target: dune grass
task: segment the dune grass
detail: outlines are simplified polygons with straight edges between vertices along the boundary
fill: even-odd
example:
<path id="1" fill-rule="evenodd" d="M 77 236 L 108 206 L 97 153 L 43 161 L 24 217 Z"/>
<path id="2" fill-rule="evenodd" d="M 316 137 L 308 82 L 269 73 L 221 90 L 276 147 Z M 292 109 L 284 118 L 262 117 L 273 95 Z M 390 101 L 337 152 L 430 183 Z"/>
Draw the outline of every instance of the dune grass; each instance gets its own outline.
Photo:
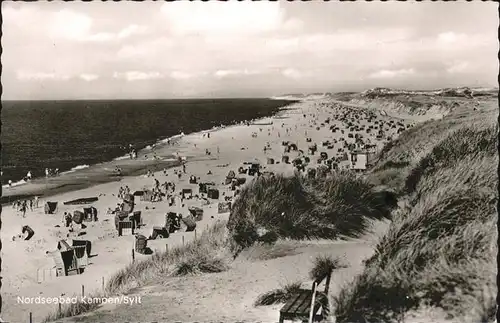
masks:
<path id="1" fill-rule="evenodd" d="M 330 175 L 324 178 L 309 179 L 298 173 L 289 177 L 278 175 L 270 178 L 260 177 L 255 179 L 243 188 L 233 205 L 228 224 L 228 228 L 233 241 L 233 250 L 235 254 L 261 240 L 262 236 L 259 232 L 272 232 L 279 238 L 287 238 L 299 240 L 318 238 L 334 239 L 344 237 L 358 237 L 364 233 L 369 226 L 369 219 L 376 219 L 389 218 L 392 205 L 388 205 L 384 195 L 374 190 L 373 186 L 363 179 L 352 174 L 339 172 Z"/>
<path id="2" fill-rule="evenodd" d="M 142 286 L 155 280 L 159 280 L 166 277 L 179 276 L 191 274 L 208 273 L 220 272 L 226 270 L 229 264 L 228 255 L 226 251 L 227 244 L 226 227 L 225 221 L 218 221 L 211 227 L 200 235 L 199 239 L 191 241 L 182 246 L 175 247 L 166 252 L 166 251 L 155 254 L 146 260 L 133 263 L 121 270 L 110 278 L 106 287 L 107 293 L 115 293 Z"/>
<path id="3" fill-rule="evenodd" d="M 498 163 L 496 144 L 497 129 L 485 120 L 481 125 L 481 120 L 473 118 L 476 123 L 471 126 L 454 122 L 432 121 L 420 127 L 428 131 L 408 133 L 386 150 L 385 158 L 394 160 L 398 153 L 408 149 L 406 159 L 412 166 L 407 174 L 406 185 L 407 193 L 413 193 L 410 197 L 411 207 L 400 208 L 393 214 L 393 221 L 387 234 L 379 240 L 373 256 L 365 261 L 365 269 L 350 286 L 344 287 L 334 300 L 336 305 L 335 312 L 337 322 L 403 321 L 407 311 L 416 311 L 424 306 L 443 309 L 450 319 L 467 316 L 467 321 L 490 322 L 496 307 L 494 299 L 496 294 L 494 262 L 496 251 L 496 230 L 498 194 L 498 176 L 496 170 Z M 440 132 L 449 135 L 443 140 L 428 139 L 429 133 L 436 137 Z M 423 147 L 427 154 L 421 158 L 417 150 Z M 423 142 L 412 150 L 410 143 L 414 143 Z M 456 128 L 445 130 L 451 124 Z M 380 166 L 388 162 L 382 160 Z M 483 292 L 486 285 L 488 292 Z"/>
<path id="4" fill-rule="evenodd" d="M 254 304 L 254 306 L 264 306 L 285 303 L 289 300 L 295 295 L 300 292 L 302 284 L 301 282 L 294 282 L 286 284 L 280 288 L 272 290 L 261 295 L 257 299 Z"/>
<path id="5" fill-rule="evenodd" d="M 420 160 L 416 166 L 412 170 L 406 180 L 405 187 L 407 192 L 411 193 L 415 191 L 420 179 L 426 174 L 430 176 L 435 172 L 440 169 L 452 167 L 456 163 L 464 158 L 482 156 L 496 156 L 497 152 L 497 127 L 489 127 L 485 129 L 465 127 L 456 131 L 447 137 L 441 142 L 435 146 L 429 154 Z"/>
<path id="6" fill-rule="evenodd" d="M 53 322 L 57 320 L 62 318 L 76 316 L 81 314 L 90 312 L 98 308 L 101 304 L 94 302 L 84 302 L 79 300 L 78 302 L 74 303 L 66 304 L 61 307 L 61 311 L 58 310 L 46 316 L 42 321 L 42 323 L 46 323 Z M 101 292 L 95 292 L 87 296 L 90 298 L 99 298 L 105 297 L 105 294 Z"/>
<path id="7" fill-rule="evenodd" d="M 253 306 L 264 306 L 285 303 L 301 292 L 302 282 L 293 282 L 284 285 L 283 287 L 269 291 L 259 296 Z M 334 257 L 326 255 L 318 255 L 313 261 L 313 266 L 309 274 L 309 278 L 314 281 L 325 279 L 329 275 L 334 271 L 341 268 L 345 268 L 346 266 L 339 257 Z M 317 290 L 317 299 L 316 301 L 324 303 L 324 310 L 329 310 L 328 301 L 328 296 Z M 324 284 L 330 284 L 329 279 Z"/>
<path id="8" fill-rule="evenodd" d="M 111 297 L 121 294 L 126 294 L 134 289 L 152 283 L 157 283 L 168 277 L 180 276 L 194 274 L 222 272 L 228 269 L 231 258 L 227 248 L 228 244 L 226 225 L 226 221 L 217 221 L 213 226 L 203 232 L 198 239 L 187 243 L 183 246 L 175 247 L 170 250 L 154 254 L 146 260 L 134 262 L 116 273 L 109 280 L 104 291 L 92 293 L 90 297 Z M 79 315 L 95 310 L 101 305 L 97 303 L 88 303 L 80 300 L 75 304 L 64 305 L 61 310 L 48 315 L 43 322 L 51 322 L 58 319 Z"/>
<path id="9" fill-rule="evenodd" d="M 324 255 L 320 255 L 315 258 L 313 262 L 313 267 L 309 274 L 310 279 L 315 280 L 321 280 L 323 279 L 334 271 L 342 268 L 346 268 L 346 266 L 339 257 L 333 257 Z"/>

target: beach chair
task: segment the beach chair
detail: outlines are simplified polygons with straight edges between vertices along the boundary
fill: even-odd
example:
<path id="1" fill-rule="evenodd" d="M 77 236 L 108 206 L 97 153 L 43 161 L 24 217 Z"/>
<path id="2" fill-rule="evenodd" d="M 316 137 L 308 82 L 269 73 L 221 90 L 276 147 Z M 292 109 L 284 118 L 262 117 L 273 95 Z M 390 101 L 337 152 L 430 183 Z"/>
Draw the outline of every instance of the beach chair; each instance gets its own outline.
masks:
<path id="1" fill-rule="evenodd" d="M 85 268 L 87 265 L 88 267 L 88 260 L 87 247 L 85 246 L 75 246 L 73 247 L 75 254 L 76 260 L 76 264 L 78 268 Z"/>
<path id="2" fill-rule="evenodd" d="M 208 198 L 213 199 L 219 199 L 219 190 L 217 189 L 209 189 L 207 193 Z"/>
<path id="3" fill-rule="evenodd" d="M 141 201 L 144 201 L 151 202 L 153 197 L 153 192 L 150 190 L 144 190 L 144 192 L 142 196 L 141 197 Z"/>
<path id="4" fill-rule="evenodd" d="M 87 257 L 90 257 L 91 253 L 91 248 L 92 246 L 91 241 L 85 240 L 73 240 L 72 243 L 72 247 L 83 246 L 85 247 L 85 252 L 86 250 Z"/>
<path id="5" fill-rule="evenodd" d="M 120 236 L 124 236 L 133 235 L 134 233 L 134 223 L 131 221 L 119 221 L 118 224 L 118 235 Z"/>
<path id="6" fill-rule="evenodd" d="M 189 211 L 193 216 L 196 222 L 197 221 L 201 221 L 203 218 L 203 210 L 202 208 L 194 207 L 189 207 L 188 209 Z"/>
<path id="7" fill-rule="evenodd" d="M 80 211 L 74 211 L 73 217 L 72 218 L 73 222 L 77 224 L 81 224 L 83 221 L 85 217 L 84 213 Z"/>
<path id="8" fill-rule="evenodd" d="M 57 210 L 58 202 L 46 202 L 44 208 L 45 215 L 46 214 L 53 214 L 57 212 Z"/>
<path id="9" fill-rule="evenodd" d="M 196 226 L 196 222 L 193 216 L 191 214 L 186 217 L 184 217 L 180 220 L 186 225 L 186 232 L 191 232 L 195 230 Z"/>
<path id="10" fill-rule="evenodd" d="M 67 251 L 72 249 L 72 245 L 71 247 L 67 242 L 68 241 L 62 240 L 61 239 L 58 243 L 57 248 L 58 250 Z"/>
<path id="11" fill-rule="evenodd" d="M 219 202 L 218 205 L 218 214 L 230 212 L 231 208 L 231 202 Z"/>
<path id="12" fill-rule="evenodd" d="M 141 211 L 136 211 L 132 213 L 134 214 L 128 216 L 129 220 L 134 222 L 134 228 L 140 228 L 138 227 L 142 226 L 142 220 Z"/>
<path id="13" fill-rule="evenodd" d="M 175 231 L 180 229 L 180 225 L 177 213 L 173 212 L 167 212 L 167 214 L 165 216 L 165 229 L 166 227 L 169 233 L 174 233 Z"/>
<path id="14" fill-rule="evenodd" d="M 80 274 L 81 270 L 78 264 L 74 249 L 70 249 L 70 250 L 54 252 L 52 255 L 56 265 L 56 276 L 66 276 L 74 274 Z"/>
<path id="15" fill-rule="evenodd" d="M 166 227 L 154 226 L 152 231 L 151 238 L 152 239 L 159 239 L 168 238 L 169 236 L 169 231 Z"/>
<path id="16" fill-rule="evenodd" d="M 183 189 L 182 192 L 183 198 L 186 199 L 190 199 L 192 196 L 192 189 Z"/>
<path id="17" fill-rule="evenodd" d="M 135 251 L 138 253 L 143 254 L 146 252 L 147 246 L 147 239 L 145 236 L 141 235 L 136 235 L 135 246 Z"/>

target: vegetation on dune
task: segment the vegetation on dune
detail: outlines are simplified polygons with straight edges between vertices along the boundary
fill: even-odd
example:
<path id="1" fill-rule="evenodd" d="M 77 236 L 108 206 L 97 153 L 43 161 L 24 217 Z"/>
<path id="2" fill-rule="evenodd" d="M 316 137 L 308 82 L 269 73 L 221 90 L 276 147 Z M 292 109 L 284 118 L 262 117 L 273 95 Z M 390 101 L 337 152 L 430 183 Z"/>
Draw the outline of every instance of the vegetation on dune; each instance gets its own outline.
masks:
<path id="1" fill-rule="evenodd" d="M 309 277 L 313 280 L 319 280 L 323 279 L 334 271 L 342 268 L 346 268 L 346 266 L 339 257 L 333 257 L 324 255 L 320 255 L 315 258 L 313 262 L 313 267 L 309 273 Z"/>
<path id="2" fill-rule="evenodd" d="M 44 318 L 42 322 L 45 323 L 53 322 L 57 320 L 62 318 L 76 316 L 81 314 L 90 312 L 98 308 L 101 305 L 97 302 L 87 302 L 79 301 L 75 303 L 66 304 L 61 307 L 61 311 L 56 311 L 48 315 Z M 88 298 L 95 298 L 100 299 L 105 296 L 104 293 L 94 293 L 90 295 L 89 294 Z"/>
<path id="3" fill-rule="evenodd" d="M 430 175 L 438 170 L 452 166 L 463 158 L 481 156 L 495 156 L 497 153 L 497 127 L 489 127 L 485 129 L 477 129 L 467 127 L 457 130 L 441 142 L 435 146 L 429 154 L 420 160 L 416 167 L 413 168 L 406 180 L 406 191 L 410 193 L 414 192 L 417 186 L 419 181 L 425 174 Z"/>
<path id="4" fill-rule="evenodd" d="M 294 282 L 286 284 L 280 288 L 272 290 L 263 294 L 258 297 L 253 306 L 264 306 L 285 303 L 289 300 L 295 295 L 300 292 L 302 284 L 301 282 Z"/>
<path id="5" fill-rule="evenodd" d="M 115 293 L 141 286 L 161 278 L 191 274 L 220 272 L 228 269 L 227 239 L 224 221 L 218 221 L 210 228 L 204 231 L 197 240 L 190 241 L 183 246 L 174 247 L 168 251 L 156 253 L 150 258 L 146 260 L 133 263 L 128 266 L 110 278 L 105 290 L 110 293 Z"/>
<path id="6" fill-rule="evenodd" d="M 253 306 L 264 306 L 285 303 L 291 299 L 303 290 L 301 282 L 292 282 L 294 283 L 289 283 L 280 288 L 267 292 L 259 296 Z M 334 271 L 346 267 L 346 265 L 341 262 L 340 258 L 326 255 L 318 255 L 313 261 L 313 266 L 310 272 L 310 279 L 314 281 L 324 279 Z M 328 295 L 320 291 L 317 291 L 316 302 L 322 302 L 325 310 L 329 310 Z M 329 284 L 329 281 L 325 282 Z"/>
<path id="7" fill-rule="evenodd" d="M 135 288 L 158 282 L 167 277 L 180 276 L 191 274 L 208 273 L 220 272 L 228 269 L 230 258 L 228 251 L 228 245 L 226 225 L 226 221 L 218 221 L 211 227 L 203 232 L 198 239 L 187 243 L 183 246 L 175 247 L 167 251 L 156 253 L 146 260 L 134 262 L 112 276 L 108 282 L 103 292 L 96 293 L 91 297 L 112 297 L 121 293 L 126 293 Z M 80 301 L 75 304 L 71 304 L 62 306 L 62 310 L 49 315 L 45 318 L 44 322 L 50 322 L 61 318 L 75 316 L 95 310 L 101 304 L 95 303 L 88 303 Z"/>
<path id="8" fill-rule="evenodd" d="M 432 146 L 424 149 L 429 152 L 418 162 L 418 154 L 410 150 L 408 156 L 414 156 L 407 160 L 414 166 L 403 170 L 408 171 L 406 183 L 407 192 L 415 193 L 410 196 L 411 208 L 402 206 L 394 212 L 391 226 L 388 232 L 377 244 L 374 255 L 365 262 L 365 270 L 349 287 L 345 287 L 335 299 L 336 306 L 335 313 L 338 322 L 401 321 L 409 310 L 416 310 L 424 306 L 439 307 L 451 317 L 465 317 L 472 321 L 491 322 L 495 309 L 495 274 L 493 261 L 496 253 L 496 230 L 498 194 L 497 190 L 498 180 L 496 169 L 498 162 L 496 143 L 497 130 L 495 126 L 486 126 L 488 122 L 483 122 L 483 127 L 460 125 L 453 131 L 445 130 L 446 123 L 438 120 L 431 127 L 449 134 L 444 140 L 431 139 Z M 409 147 L 408 142 L 423 141 L 422 147 L 428 145 L 427 130 L 414 139 L 402 137 L 388 151 L 392 152 L 384 156 L 390 159 Z M 388 162 L 381 160 L 381 165 Z"/>
<path id="9" fill-rule="evenodd" d="M 304 239 L 323 238 L 329 239 L 347 237 L 358 237 L 365 232 L 369 225 L 369 219 L 376 219 L 389 218 L 391 207 L 395 207 L 393 202 L 388 204 L 386 193 L 376 191 L 373 186 L 361 178 L 349 173 L 339 173 L 330 174 L 327 178 L 309 179 L 297 173 L 293 176 L 288 177 L 281 175 L 267 178 L 259 177 L 243 188 L 233 205 L 228 224 L 228 228 L 233 241 L 233 250 L 235 254 L 259 241 L 262 241 L 262 237 L 271 232 L 278 238 Z"/>

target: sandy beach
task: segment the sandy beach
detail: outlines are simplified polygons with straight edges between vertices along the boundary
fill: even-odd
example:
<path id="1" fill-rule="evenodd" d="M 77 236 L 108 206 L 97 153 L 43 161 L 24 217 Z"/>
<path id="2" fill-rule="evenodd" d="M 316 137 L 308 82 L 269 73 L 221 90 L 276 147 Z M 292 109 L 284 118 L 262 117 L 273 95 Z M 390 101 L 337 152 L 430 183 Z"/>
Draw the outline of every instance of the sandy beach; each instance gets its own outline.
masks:
<path id="1" fill-rule="evenodd" d="M 294 169 L 293 164 L 279 163 L 283 154 L 283 141 L 293 142 L 300 148 L 287 154 L 292 161 L 313 142 L 319 146 L 318 152 L 336 152 L 341 146 L 341 132 L 332 133 L 324 121 L 328 118 L 341 129 L 345 125 L 333 119 L 333 115 L 346 112 L 340 104 L 329 99 L 296 102 L 275 116 L 252 122 L 247 125 L 237 125 L 210 132 L 210 138 L 202 133 L 190 134 L 179 139 L 174 146 L 155 148 L 157 156 L 169 156 L 176 154 L 187 158 L 186 173 L 179 178 L 174 172 L 182 173 L 182 167 L 169 167 L 165 176 L 162 170 L 154 172 L 154 177 L 138 176 L 124 176 L 120 180 L 54 195 L 40 200 L 39 208 L 26 214 L 25 219 L 9 205 L 3 210 L 3 254 L 5 258 L 3 269 L 4 284 L 3 295 L 5 313 L 2 318 L 10 320 L 26 320 L 30 312 L 39 319 L 56 308 L 49 306 L 18 304 L 17 296 L 32 297 L 42 295 L 46 297 L 80 294 L 83 286 L 85 293 L 99 289 L 109 276 L 132 261 L 131 252 L 135 238 L 131 236 L 119 237 L 114 227 L 113 215 L 106 215 L 106 210 L 120 202 L 117 196 L 119 187 L 128 185 L 132 191 L 154 187 L 154 179 L 175 183 L 178 191 L 190 187 L 195 195 L 198 191 L 198 185 L 189 183 L 189 177 L 193 175 L 199 178 L 199 182 L 214 182 L 220 193 L 219 201 L 223 201 L 226 196 L 232 197 L 234 193 L 223 181 L 230 170 L 236 171 L 245 162 L 259 161 L 264 171 L 291 174 Z M 83 274 L 63 277 L 54 277 L 54 261 L 46 252 L 55 250 L 59 240 L 67 237 L 68 229 L 63 227 L 61 218 L 64 212 L 73 212 L 84 207 L 62 205 L 64 201 L 91 196 L 99 196 L 99 200 L 93 204 L 98 210 L 98 222 L 88 222 L 83 239 L 92 241 L 92 252 L 96 256 L 89 259 L 90 263 Z M 166 212 L 172 211 L 187 214 L 189 205 L 204 208 L 204 219 L 197 223 L 196 234 L 200 234 L 204 229 L 218 219 L 227 219 L 229 213 L 218 214 L 217 200 L 211 200 L 207 205 L 204 200 L 192 199 L 181 209 L 177 206 L 169 207 L 166 201 L 158 202 L 143 202 L 136 199 L 136 210 L 141 210 L 144 224 L 137 232 L 147 236 L 151 234 L 152 226 L 163 226 Z M 195 238 L 195 232 L 174 233 L 167 239 L 149 241 L 152 250 L 163 250 L 167 246 L 176 246 Z M 36 232 L 29 241 L 12 241 L 11 237 L 18 235 L 23 225 L 28 225 Z M 59 203 L 57 213 L 50 215 L 44 214 L 43 204 L 49 200 Z M 322 141 L 339 139 L 333 150 L 322 146 Z M 375 140 L 375 133 L 364 135 L 379 147 L 384 142 Z M 136 261 L 149 256 L 136 253 Z M 267 158 L 273 158 L 277 163 L 267 165 Z M 349 163 L 344 161 L 343 168 Z M 206 150 L 210 151 L 210 155 L 206 155 Z M 377 116 L 381 119 L 390 117 Z"/>

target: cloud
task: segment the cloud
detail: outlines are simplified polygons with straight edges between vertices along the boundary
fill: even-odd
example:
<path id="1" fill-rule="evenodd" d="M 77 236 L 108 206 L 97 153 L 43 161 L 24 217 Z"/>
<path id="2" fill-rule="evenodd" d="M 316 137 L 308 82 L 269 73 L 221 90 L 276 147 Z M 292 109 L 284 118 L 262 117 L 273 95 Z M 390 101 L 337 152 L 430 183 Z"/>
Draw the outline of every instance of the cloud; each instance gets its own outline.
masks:
<path id="1" fill-rule="evenodd" d="M 303 77 L 304 75 L 304 74 L 297 70 L 293 68 L 287 68 L 282 71 L 282 74 L 286 77 L 294 79 L 299 79 Z"/>
<path id="2" fill-rule="evenodd" d="M 439 42 L 444 43 L 453 43 L 458 41 L 462 39 L 462 40 L 466 38 L 466 35 L 462 34 L 457 34 L 453 32 L 446 32 L 442 33 L 439 33 L 437 37 Z"/>
<path id="3" fill-rule="evenodd" d="M 79 77 L 84 80 L 88 82 L 96 80 L 100 77 L 99 76 L 95 74 L 87 74 L 83 73 L 85 74 L 80 74 Z"/>
<path id="4" fill-rule="evenodd" d="M 50 22 L 49 29 L 50 34 L 54 37 L 60 37 L 65 38 L 71 40 L 79 40 L 83 39 L 87 37 L 92 25 L 92 19 L 86 15 L 78 13 L 68 9 L 64 9 L 55 13 L 52 18 Z"/>
<path id="5" fill-rule="evenodd" d="M 64 9 L 54 13 L 48 23 L 48 27 L 49 35 L 56 39 L 60 38 L 73 41 L 84 42 L 105 42 L 125 39 L 134 35 L 138 35 L 147 32 L 147 27 L 134 24 L 129 25 L 116 32 L 93 32 L 94 20 L 87 15 L 68 9 Z"/>
<path id="6" fill-rule="evenodd" d="M 227 70 L 218 70 L 214 72 L 214 76 L 217 78 L 221 78 L 233 76 L 250 75 L 256 75 L 261 74 L 264 72 L 263 71 L 244 69 L 240 70 L 236 69 L 229 69 Z"/>
<path id="7" fill-rule="evenodd" d="M 170 77 L 177 80 L 186 80 L 196 77 L 192 74 L 181 71 L 173 71 L 170 73 Z"/>
<path id="8" fill-rule="evenodd" d="M 447 65 L 449 65 L 449 66 L 446 70 L 448 73 L 453 74 L 466 72 L 470 64 L 468 62 L 464 61 L 457 61 Z"/>
<path id="9" fill-rule="evenodd" d="M 411 75 L 415 74 L 415 70 L 412 68 L 408 69 L 390 70 L 381 70 L 373 73 L 369 75 L 369 78 L 380 79 L 389 79 L 398 77 Z"/>
<path id="10" fill-rule="evenodd" d="M 177 1 L 163 4 L 161 8 L 161 12 L 165 18 L 171 32 L 177 35 L 195 34 L 202 35 L 226 35 L 230 34 L 241 35 L 256 34 L 275 31 L 283 27 L 291 30 L 303 27 L 301 21 L 297 19 L 285 19 L 284 11 L 280 8 L 280 4 L 276 2 L 229 1 L 225 2 L 220 1 L 200 2 Z"/>
<path id="11" fill-rule="evenodd" d="M 18 71 L 17 74 L 17 78 L 22 81 L 30 81 L 51 80 L 66 80 L 70 78 L 69 76 L 65 75 L 60 75 L 55 73 L 41 72 L 36 72 Z"/>
<path id="12" fill-rule="evenodd" d="M 117 38 L 124 39 L 122 38 L 127 38 L 133 35 L 142 34 L 146 32 L 147 32 L 148 28 L 144 26 L 139 26 L 135 24 L 133 24 L 126 27 L 119 32 L 117 34 Z"/>
<path id="13" fill-rule="evenodd" d="M 165 76 L 158 72 L 149 72 L 131 71 L 130 71 L 122 73 L 118 72 L 113 73 L 113 77 L 119 79 L 124 79 L 128 81 L 138 81 L 143 80 L 160 79 L 164 77 Z"/>

